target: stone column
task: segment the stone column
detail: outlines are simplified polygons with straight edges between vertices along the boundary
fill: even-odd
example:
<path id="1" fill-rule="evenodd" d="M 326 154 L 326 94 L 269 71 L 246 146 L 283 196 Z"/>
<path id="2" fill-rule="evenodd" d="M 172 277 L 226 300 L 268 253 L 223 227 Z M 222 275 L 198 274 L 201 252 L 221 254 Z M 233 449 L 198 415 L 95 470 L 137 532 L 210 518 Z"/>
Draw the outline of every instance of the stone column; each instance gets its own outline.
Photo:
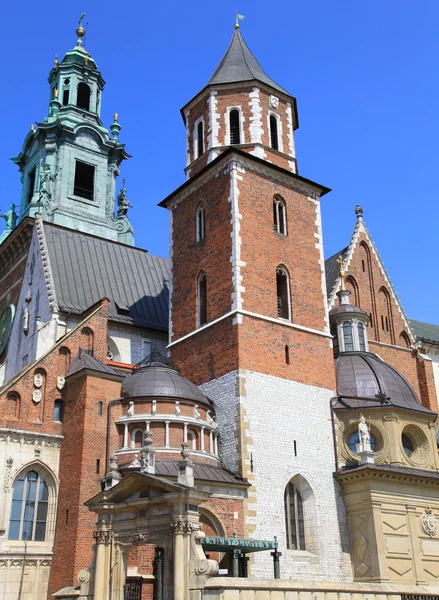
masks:
<path id="1" fill-rule="evenodd" d="M 173 600 L 187 600 L 185 571 L 187 567 L 186 563 L 185 548 L 185 538 L 184 533 L 186 524 L 181 521 L 176 521 L 170 524 L 174 534 L 173 553 Z"/>
<path id="2" fill-rule="evenodd" d="M 187 440 L 188 424 L 188 423 L 184 422 L 186 423 L 183 423 L 184 431 L 184 438 L 183 440 L 186 444 Z"/>
<path id="3" fill-rule="evenodd" d="M 239 560 L 240 550 L 235 548 L 233 551 L 233 561 L 232 576 L 235 577 L 239 577 Z"/>
<path id="4" fill-rule="evenodd" d="M 155 551 L 154 574 L 155 574 L 154 595 L 154 600 L 163 600 L 163 592 L 164 564 L 164 548 L 157 547 Z"/>
<path id="5" fill-rule="evenodd" d="M 215 434 L 214 437 L 214 452 L 217 457 L 218 455 L 218 434 Z"/>
<path id="6" fill-rule="evenodd" d="M 426 583 L 425 575 L 422 562 L 422 554 L 416 546 L 419 544 L 418 532 L 417 534 L 418 525 L 417 520 L 418 518 L 416 506 L 407 505 L 408 523 L 410 534 L 410 542 L 412 558 L 414 565 L 414 570 L 416 574 L 416 585 L 425 585 Z"/>
<path id="7" fill-rule="evenodd" d="M 107 600 L 109 593 L 110 561 L 110 548 L 113 534 L 111 531 L 99 530 L 93 534 L 96 542 L 96 555 L 95 568 L 94 591 L 94 600 Z"/>
<path id="8" fill-rule="evenodd" d="M 170 421 L 165 421 L 165 447 L 168 448 L 169 448 L 169 427 Z"/>
<path id="9" fill-rule="evenodd" d="M 213 454 L 214 450 L 213 441 L 213 432 L 214 431 L 210 430 L 209 435 L 209 453 Z"/>
<path id="10" fill-rule="evenodd" d="M 124 428 L 124 433 L 123 448 L 128 448 L 128 423 L 125 423 Z"/>
<path id="11" fill-rule="evenodd" d="M 205 443 L 204 436 L 204 426 L 201 426 L 200 431 L 200 449 L 203 453 L 205 450 L 205 446 L 204 441 Z"/>

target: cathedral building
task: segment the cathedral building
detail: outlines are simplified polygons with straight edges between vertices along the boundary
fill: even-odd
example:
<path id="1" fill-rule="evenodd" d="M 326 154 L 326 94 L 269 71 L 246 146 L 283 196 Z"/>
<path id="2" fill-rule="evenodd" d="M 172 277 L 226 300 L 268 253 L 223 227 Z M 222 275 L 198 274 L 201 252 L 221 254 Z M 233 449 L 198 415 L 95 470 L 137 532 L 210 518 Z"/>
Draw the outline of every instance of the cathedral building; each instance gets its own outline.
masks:
<path id="1" fill-rule="evenodd" d="M 299 117 L 295 97 L 269 77 L 248 48 L 237 24 L 230 45 L 209 81 L 181 110 L 186 133 L 186 181 L 159 203 L 170 215 L 171 255 L 169 260 L 135 247 L 126 187 L 116 193 L 122 162 L 131 158 L 121 141 L 118 114 L 108 129 L 99 118 L 105 80 L 83 44 L 84 30 L 80 20 L 77 43 L 49 73 L 50 96 L 47 116 L 29 131 L 16 159 L 23 183 L 22 196 L 3 217 L 7 224 L 0 241 L 0 595 L 7 600 L 45 600 L 50 597 L 104 600 L 260 600 L 297 598 L 299 593 L 322 600 L 357 598 L 375 600 L 439 593 L 439 461 L 436 435 L 439 386 L 439 326 L 407 319 L 357 205 L 355 229 L 347 246 L 325 261 L 320 202 L 330 189 L 299 174 L 294 139 Z"/>

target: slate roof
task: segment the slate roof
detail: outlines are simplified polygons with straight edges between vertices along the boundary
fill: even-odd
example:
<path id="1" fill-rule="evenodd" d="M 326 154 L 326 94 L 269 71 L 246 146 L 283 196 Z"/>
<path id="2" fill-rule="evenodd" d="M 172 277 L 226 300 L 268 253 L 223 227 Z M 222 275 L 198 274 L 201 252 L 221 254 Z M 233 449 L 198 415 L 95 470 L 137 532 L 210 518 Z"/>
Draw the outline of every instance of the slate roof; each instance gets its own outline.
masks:
<path id="1" fill-rule="evenodd" d="M 210 85 L 230 83 L 234 83 L 244 81 L 258 80 L 285 94 L 290 95 L 287 91 L 274 82 L 270 77 L 268 77 L 246 44 L 240 32 L 240 28 L 236 28 L 230 44 L 227 50 L 208 83 Z"/>
<path id="2" fill-rule="evenodd" d="M 79 354 L 73 359 L 71 363 L 68 371 L 67 376 L 71 375 L 85 369 L 110 375 L 119 377 L 123 377 L 117 372 L 109 366 L 104 364 L 84 350 L 80 350 Z"/>
<path id="3" fill-rule="evenodd" d="M 223 468 L 211 466 L 206 464 L 195 463 L 193 464 L 194 472 L 194 477 L 196 480 L 207 481 L 213 481 L 228 484 L 243 484 L 248 485 L 247 481 L 227 470 Z M 156 474 L 160 476 L 168 476 L 177 477 L 178 473 L 178 461 L 165 460 L 163 461 L 158 460 L 156 463 Z"/>
<path id="4" fill-rule="evenodd" d="M 327 291 L 327 297 L 329 298 L 338 277 L 340 265 L 337 260 L 341 254 L 345 260 L 349 245 L 343 249 L 325 260 L 326 285 Z"/>
<path id="5" fill-rule="evenodd" d="M 436 480 L 439 480 L 439 473 L 434 471 L 429 471 L 415 468 L 399 466 L 376 464 L 368 464 L 366 465 L 357 465 L 347 466 L 337 471 L 337 474 L 341 475 L 345 473 L 366 471 L 370 470 L 378 472 L 384 472 L 417 477 L 423 477 Z"/>
<path id="6" fill-rule="evenodd" d="M 80 315 L 91 306 L 106 296 L 110 299 L 109 310 L 109 320 L 166 331 L 168 327 L 168 310 L 169 296 L 168 292 L 170 263 L 167 259 L 152 255 L 143 250 L 76 231 L 45 223 L 44 227 L 58 304 L 61 311 Z"/>
<path id="7" fill-rule="evenodd" d="M 439 325 L 430 324 L 414 320 L 409 320 L 410 326 L 418 341 L 420 339 L 439 343 Z"/>

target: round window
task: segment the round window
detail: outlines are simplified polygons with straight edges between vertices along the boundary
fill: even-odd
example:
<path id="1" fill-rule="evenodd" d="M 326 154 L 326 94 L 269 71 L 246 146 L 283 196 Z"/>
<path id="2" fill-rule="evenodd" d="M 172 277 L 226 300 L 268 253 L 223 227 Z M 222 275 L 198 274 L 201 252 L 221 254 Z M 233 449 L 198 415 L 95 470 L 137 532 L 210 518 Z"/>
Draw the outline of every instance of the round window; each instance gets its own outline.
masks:
<path id="1" fill-rule="evenodd" d="M 64 84 L 67 85 L 70 83 L 70 78 L 66 78 L 65 80 L 64 78 Z"/>
<path id="2" fill-rule="evenodd" d="M 357 446 L 359 443 L 359 437 L 358 432 L 353 432 L 350 436 L 348 440 L 348 446 L 352 453 L 356 454 L 357 452 Z M 371 434 L 370 436 L 370 442 L 371 450 L 374 451 L 375 449 L 376 444 L 375 440 Z"/>
<path id="3" fill-rule="evenodd" d="M 404 451 L 409 458 L 413 453 L 415 448 L 413 443 L 411 439 L 407 434 L 403 433 L 402 436 L 402 443 Z"/>

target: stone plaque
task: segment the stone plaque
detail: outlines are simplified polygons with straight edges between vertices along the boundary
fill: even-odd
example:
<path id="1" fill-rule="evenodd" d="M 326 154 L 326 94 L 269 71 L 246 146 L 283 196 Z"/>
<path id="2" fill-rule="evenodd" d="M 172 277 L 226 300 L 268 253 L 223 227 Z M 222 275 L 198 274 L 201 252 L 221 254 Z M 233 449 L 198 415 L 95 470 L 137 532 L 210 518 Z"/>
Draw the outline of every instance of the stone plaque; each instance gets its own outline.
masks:
<path id="1" fill-rule="evenodd" d="M 41 401 L 42 397 L 42 391 L 39 389 L 35 389 L 33 392 L 32 398 L 35 403 L 39 403 Z"/>

